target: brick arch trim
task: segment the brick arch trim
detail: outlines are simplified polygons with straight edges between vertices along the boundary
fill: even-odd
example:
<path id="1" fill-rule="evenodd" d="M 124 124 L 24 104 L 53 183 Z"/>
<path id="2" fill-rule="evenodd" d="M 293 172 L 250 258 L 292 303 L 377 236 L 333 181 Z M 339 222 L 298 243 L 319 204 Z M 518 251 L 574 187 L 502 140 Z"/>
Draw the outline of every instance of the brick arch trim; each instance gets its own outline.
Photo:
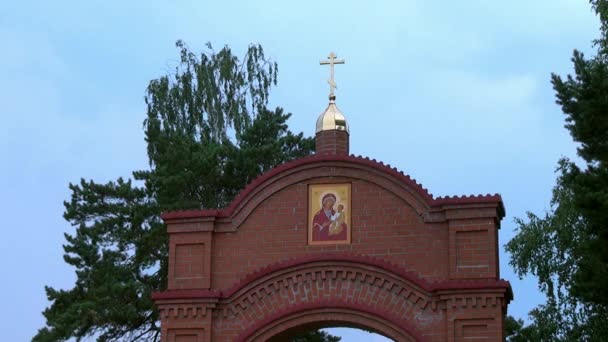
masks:
<path id="1" fill-rule="evenodd" d="M 369 329 L 397 341 L 427 341 L 423 335 L 407 322 L 403 322 L 391 312 L 384 310 L 379 310 L 370 306 L 358 305 L 338 300 L 328 300 L 315 303 L 305 304 L 279 311 L 257 322 L 239 335 L 235 341 L 240 342 L 249 342 L 266 341 L 280 333 L 299 326 L 326 321 L 328 326 L 317 325 L 321 327 L 328 327 L 334 324 L 343 324 L 353 327 Z"/>
<path id="2" fill-rule="evenodd" d="M 328 167 L 357 169 L 361 171 L 362 179 L 366 179 L 370 171 L 374 173 L 377 179 L 381 179 L 387 182 L 399 184 L 402 190 L 406 190 L 407 202 L 413 204 L 414 208 L 421 216 L 431 208 L 453 205 L 474 204 L 494 204 L 498 206 L 500 213 L 504 216 L 504 208 L 500 194 L 453 197 L 441 197 L 435 198 L 420 184 L 403 172 L 376 160 L 353 155 L 347 156 L 324 154 L 318 154 L 312 156 L 299 159 L 283 164 L 261 175 L 244 188 L 228 207 L 221 209 L 208 209 L 176 211 L 164 213 L 161 216 L 166 222 L 177 219 L 208 218 L 233 221 L 237 215 L 246 217 L 253 209 L 243 210 L 246 206 L 257 206 L 261 201 L 274 193 L 291 184 L 316 177 L 310 171 L 316 168 Z M 260 200 L 252 201 L 254 197 L 260 195 Z M 342 176 L 338 171 L 334 176 Z M 243 211 L 247 212 L 243 215 L 238 214 Z M 302 174 L 299 178 L 293 175 Z M 245 217 L 241 217 L 238 221 L 242 221 Z M 280 182 L 281 178 L 287 181 Z M 402 193 L 400 197 L 404 197 Z"/>

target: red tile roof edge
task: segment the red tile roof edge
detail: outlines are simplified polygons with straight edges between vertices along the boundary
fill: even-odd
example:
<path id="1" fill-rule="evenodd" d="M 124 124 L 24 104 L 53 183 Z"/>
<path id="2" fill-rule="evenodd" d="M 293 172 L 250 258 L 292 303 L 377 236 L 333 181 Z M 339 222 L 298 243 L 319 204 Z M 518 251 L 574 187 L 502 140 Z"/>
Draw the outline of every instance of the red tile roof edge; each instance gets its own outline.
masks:
<path id="1" fill-rule="evenodd" d="M 160 215 L 164 220 L 206 217 L 229 217 L 238 206 L 250 193 L 264 182 L 273 177 L 285 171 L 304 165 L 327 161 L 350 162 L 375 168 L 382 172 L 387 173 L 399 180 L 404 184 L 415 191 L 419 196 L 423 198 L 430 207 L 445 205 L 474 204 L 483 203 L 494 203 L 498 204 L 504 214 L 504 209 L 501 196 L 497 194 L 445 197 L 434 198 L 422 185 L 408 175 L 387 164 L 366 157 L 351 155 L 317 154 L 310 156 L 298 159 L 285 163 L 274 168 L 257 177 L 242 190 L 231 203 L 228 207 L 221 209 L 197 209 L 167 212 Z"/>

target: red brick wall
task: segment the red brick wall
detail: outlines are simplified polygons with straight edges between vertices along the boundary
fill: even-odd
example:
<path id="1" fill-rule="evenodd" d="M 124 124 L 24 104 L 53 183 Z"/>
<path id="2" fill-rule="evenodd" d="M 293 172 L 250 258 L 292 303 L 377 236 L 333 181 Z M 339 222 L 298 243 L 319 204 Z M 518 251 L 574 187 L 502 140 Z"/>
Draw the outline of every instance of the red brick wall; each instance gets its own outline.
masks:
<path id="1" fill-rule="evenodd" d="M 224 211 L 191 211 L 164 215 L 170 236 L 169 271 L 169 290 L 154 296 L 161 313 L 164 341 L 261 341 L 274 336 L 282 336 L 298 326 L 323 327 L 327 323 L 375 329 L 399 341 L 465 341 L 471 339 L 497 342 L 503 339 L 502 326 L 510 293 L 508 283 L 499 280 L 497 228 L 503 212 L 500 196 L 433 199 L 424 189 L 407 177 L 384 165 L 360 158 L 333 155 L 315 157 L 285 165 L 255 181 Z M 351 183 L 351 209 L 352 243 L 347 245 L 311 246 L 307 244 L 308 187 L 311 183 Z"/>
<path id="2" fill-rule="evenodd" d="M 484 219 L 452 220 L 449 227 L 450 231 L 451 241 L 450 251 L 454 256 L 451 260 L 451 278 L 490 278 L 497 277 L 498 273 L 496 254 L 497 247 L 496 242 L 496 233 L 497 229 L 493 219 L 488 218 Z"/>
<path id="3" fill-rule="evenodd" d="M 210 256 L 211 244 L 211 232 L 199 232 L 195 233 L 172 234 L 170 237 L 170 247 L 168 285 L 168 289 L 190 289 L 209 288 L 211 280 L 211 260 Z"/>
<path id="4" fill-rule="evenodd" d="M 349 135 L 346 131 L 336 130 L 327 130 L 316 133 L 316 152 L 319 154 L 330 154 L 349 155 Z"/>
<path id="5" fill-rule="evenodd" d="M 212 265 L 214 270 L 212 288 L 225 288 L 232 285 L 248 273 L 269 264 L 288 258 L 299 257 L 319 252 L 340 251 L 382 257 L 417 273 L 423 278 L 430 280 L 446 279 L 448 275 L 448 232 L 446 223 L 424 224 L 423 219 L 402 199 L 372 183 L 360 180 L 344 179 L 352 182 L 352 243 L 348 245 L 312 246 L 307 245 L 307 199 L 308 189 L 306 184 L 292 185 L 280 191 L 261 203 L 243 223 L 239 228 L 238 234 L 217 234 L 214 238 Z"/>

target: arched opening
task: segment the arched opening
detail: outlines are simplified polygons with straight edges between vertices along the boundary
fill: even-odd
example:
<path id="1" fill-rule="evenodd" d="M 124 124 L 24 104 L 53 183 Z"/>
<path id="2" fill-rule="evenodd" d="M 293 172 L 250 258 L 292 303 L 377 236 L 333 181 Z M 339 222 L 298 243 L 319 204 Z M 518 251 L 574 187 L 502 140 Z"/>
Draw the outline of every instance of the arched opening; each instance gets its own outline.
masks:
<path id="1" fill-rule="evenodd" d="M 372 341 L 393 342 L 396 341 L 386 336 L 381 331 L 375 331 L 367 327 L 351 324 L 347 322 L 337 322 L 333 323 L 329 322 L 317 322 L 320 324 L 311 324 L 299 326 L 289 329 L 272 337 L 268 342 L 274 342 L 297 341 L 304 340 L 303 337 L 309 337 L 311 332 L 322 332 L 330 334 L 331 336 L 340 337 L 342 342 L 355 341 Z"/>
<path id="2" fill-rule="evenodd" d="M 332 336 L 336 336 L 341 338 L 341 342 L 363 341 L 374 342 L 398 342 L 391 339 L 383 335 L 376 332 L 371 331 L 364 329 L 348 327 L 332 327 L 334 328 L 324 329 L 320 331 L 325 332 Z"/>
<path id="3" fill-rule="evenodd" d="M 254 328 L 242 334 L 238 340 L 245 342 L 280 342 L 289 341 L 307 331 L 335 327 L 347 327 L 360 329 L 376 333 L 394 341 L 424 341 L 411 327 L 400 325 L 383 316 L 380 312 L 371 312 L 367 310 L 359 310 L 351 308 L 325 307 L 283 314 L 261 322 Z"/>

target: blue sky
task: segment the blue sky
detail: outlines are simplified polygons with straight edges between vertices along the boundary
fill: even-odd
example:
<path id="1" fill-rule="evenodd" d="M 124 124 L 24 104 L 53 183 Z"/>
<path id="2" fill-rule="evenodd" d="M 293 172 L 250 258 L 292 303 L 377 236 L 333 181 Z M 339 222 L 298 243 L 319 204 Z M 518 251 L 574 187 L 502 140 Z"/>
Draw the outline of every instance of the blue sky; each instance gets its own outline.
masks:
<path id="1" fill-rule="evenodd" d="M 43 285 L 69 289 L 76 276 L 62 260 L 63 233 L 73 230 L 62 218 L 63 201 L 69 198 L 68 183 L 84 178 L 105 182 L 147 167 L 142 125 L 145 113 L 143 98 L 148 81 L 164 74 L 174 66 L 178 55 L 173 42 L 182 38 L 196 52 L 209 40 L 218 48 L 225 44 L 242 53 L 250 42 L 258 42 L 279 65 L 279 85 L 272 90 L 271 103 L 293 113 L 290 128 L 312 136 L 316 117 L 326 106 L 328 69 L 317 64 L 332 50 L 347 63 L 336 67 L 337 103 L 350 122 L 352 152 L 388 162 L 417 179 L 436 196 L 501 192 L 508 212 L 499 235 L 502 246 L 514 235 L 513 217 L 523 217 L 526 210 L 541 213 L 548 208 L 556 163 L 560 156 L 575 157 L 575 146 L 567 133 L 549 81 L 551 71 L 563 75 L 571 71 L 570 58 L 574 47 L 592 54 L 591 42 L 598 34 L 598 22 L 585 0 L 441 1 L 241 1 L 146 1 L 6 1 L 0 4 L 0 114 L 0 209 L 2 214 L 0 256 L 3 273 L 0 295 L 5 307 L 0 313 L 5 341 L 27 341 L 44 322 L 41 312 L 47 305 Z M 508 256 L 501 251 L 501 276 L 511 281 L 515 294 L 508 313 L 521 317 L 542 300 L 534 279 L 517 280 L 508 264 Z M 345 332 L 343 341 L 370 341 L 369 335 Z"/>

